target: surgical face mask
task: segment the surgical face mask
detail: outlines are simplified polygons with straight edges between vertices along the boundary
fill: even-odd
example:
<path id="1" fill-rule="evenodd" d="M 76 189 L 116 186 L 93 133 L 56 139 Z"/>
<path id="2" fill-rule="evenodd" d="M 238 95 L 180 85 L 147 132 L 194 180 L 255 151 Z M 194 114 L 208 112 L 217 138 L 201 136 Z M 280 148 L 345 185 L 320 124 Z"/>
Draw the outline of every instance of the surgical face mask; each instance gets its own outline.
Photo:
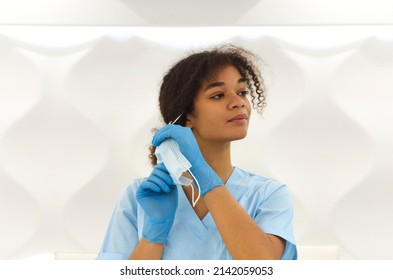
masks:
<path id="1" fill-rule="evenodd" d="M 189 162 L 180 151 L 178 144 L 172 139 L 167 139 L 161 143 L 157 148 L 156 146 L 155 154 L 157 158 L 157 164 L 163 163 L 170 175 L 174 183 L 179 185 L 188 186 L 192 186 L 192 202 L 193 208 L 200 197 L 200 190 L 199 183 L 190 170 L 191 166 L 192 166 Z M 190 179 L 182 175 L 184 172 L 188 172 L 193 178 L 199 190 L 198 197 L 194 201 L 194 191 L 193 180 Z"/>

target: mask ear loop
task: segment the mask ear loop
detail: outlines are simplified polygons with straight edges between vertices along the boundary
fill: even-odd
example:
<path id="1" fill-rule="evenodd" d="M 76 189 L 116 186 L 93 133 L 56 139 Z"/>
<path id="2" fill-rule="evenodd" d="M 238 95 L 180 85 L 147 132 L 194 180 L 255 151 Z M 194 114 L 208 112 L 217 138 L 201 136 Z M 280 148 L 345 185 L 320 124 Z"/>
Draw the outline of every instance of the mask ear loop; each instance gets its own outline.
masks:
<path id="1" fill-rule="evenodd" d="M 198 181 L 191 171 L 192 170 L 188 170 L 188 171 L 194 180 L 196 184 L 199 191 L 198 194 L 198 196 L 195 200 L 194 193 L 194 189 L 195 187 L 193 183 L 192 184 L 192 203 L 194 208 L 196 204 L 200 198 L 201 194 L 201 191 L 200 186 Z"/>

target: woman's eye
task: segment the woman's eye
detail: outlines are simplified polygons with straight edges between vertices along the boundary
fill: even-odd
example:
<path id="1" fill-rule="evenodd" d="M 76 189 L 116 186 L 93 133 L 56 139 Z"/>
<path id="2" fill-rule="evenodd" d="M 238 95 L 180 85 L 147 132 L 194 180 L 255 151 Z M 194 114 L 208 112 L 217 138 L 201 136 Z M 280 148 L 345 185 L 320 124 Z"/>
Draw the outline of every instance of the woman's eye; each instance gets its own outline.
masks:
<path id="1" fill-rule="evenodd" d="M 225 96 L 224 95 L 223 93 L 218 93 L 220 94 L 216 94 L 211 97 L 211 99 L 219 99 Z"/>
<path id="2" fill-rule="evenodd" d="M 239 93 L 240 96 L 244 96 L 248 95 L 249 91 L 248 93 L 248 90 L 244 90 Z"/>

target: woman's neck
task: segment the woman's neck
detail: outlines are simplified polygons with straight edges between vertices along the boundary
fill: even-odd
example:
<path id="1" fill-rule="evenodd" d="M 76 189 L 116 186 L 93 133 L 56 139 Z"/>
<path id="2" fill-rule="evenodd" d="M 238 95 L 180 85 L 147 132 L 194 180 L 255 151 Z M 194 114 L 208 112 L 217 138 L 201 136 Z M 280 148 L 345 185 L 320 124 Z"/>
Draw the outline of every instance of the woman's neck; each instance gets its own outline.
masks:
<path id="1" fill-rule="evenodd" d="M 201 151 L 206 161 L 209 165 L 217 174 L 225 183 L 232 173 L 233 167 L 231 161 L 231 146 L 230 141 L 226 143 L 198 143 Z"/>

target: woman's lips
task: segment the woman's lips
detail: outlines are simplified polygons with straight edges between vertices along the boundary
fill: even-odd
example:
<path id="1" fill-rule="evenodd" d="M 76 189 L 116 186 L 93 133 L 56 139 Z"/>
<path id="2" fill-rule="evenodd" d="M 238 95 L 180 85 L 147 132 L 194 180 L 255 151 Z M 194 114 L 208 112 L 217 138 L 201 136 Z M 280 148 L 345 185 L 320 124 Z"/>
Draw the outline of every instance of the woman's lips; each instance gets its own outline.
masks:
<path id="1" fill-rule="evenodd" d="M 228 122 L 235 123 L 243 123 L 247 121 L 248 117 L 246 114 L 239 114 L 235 116 L 228 121 Z"/>

